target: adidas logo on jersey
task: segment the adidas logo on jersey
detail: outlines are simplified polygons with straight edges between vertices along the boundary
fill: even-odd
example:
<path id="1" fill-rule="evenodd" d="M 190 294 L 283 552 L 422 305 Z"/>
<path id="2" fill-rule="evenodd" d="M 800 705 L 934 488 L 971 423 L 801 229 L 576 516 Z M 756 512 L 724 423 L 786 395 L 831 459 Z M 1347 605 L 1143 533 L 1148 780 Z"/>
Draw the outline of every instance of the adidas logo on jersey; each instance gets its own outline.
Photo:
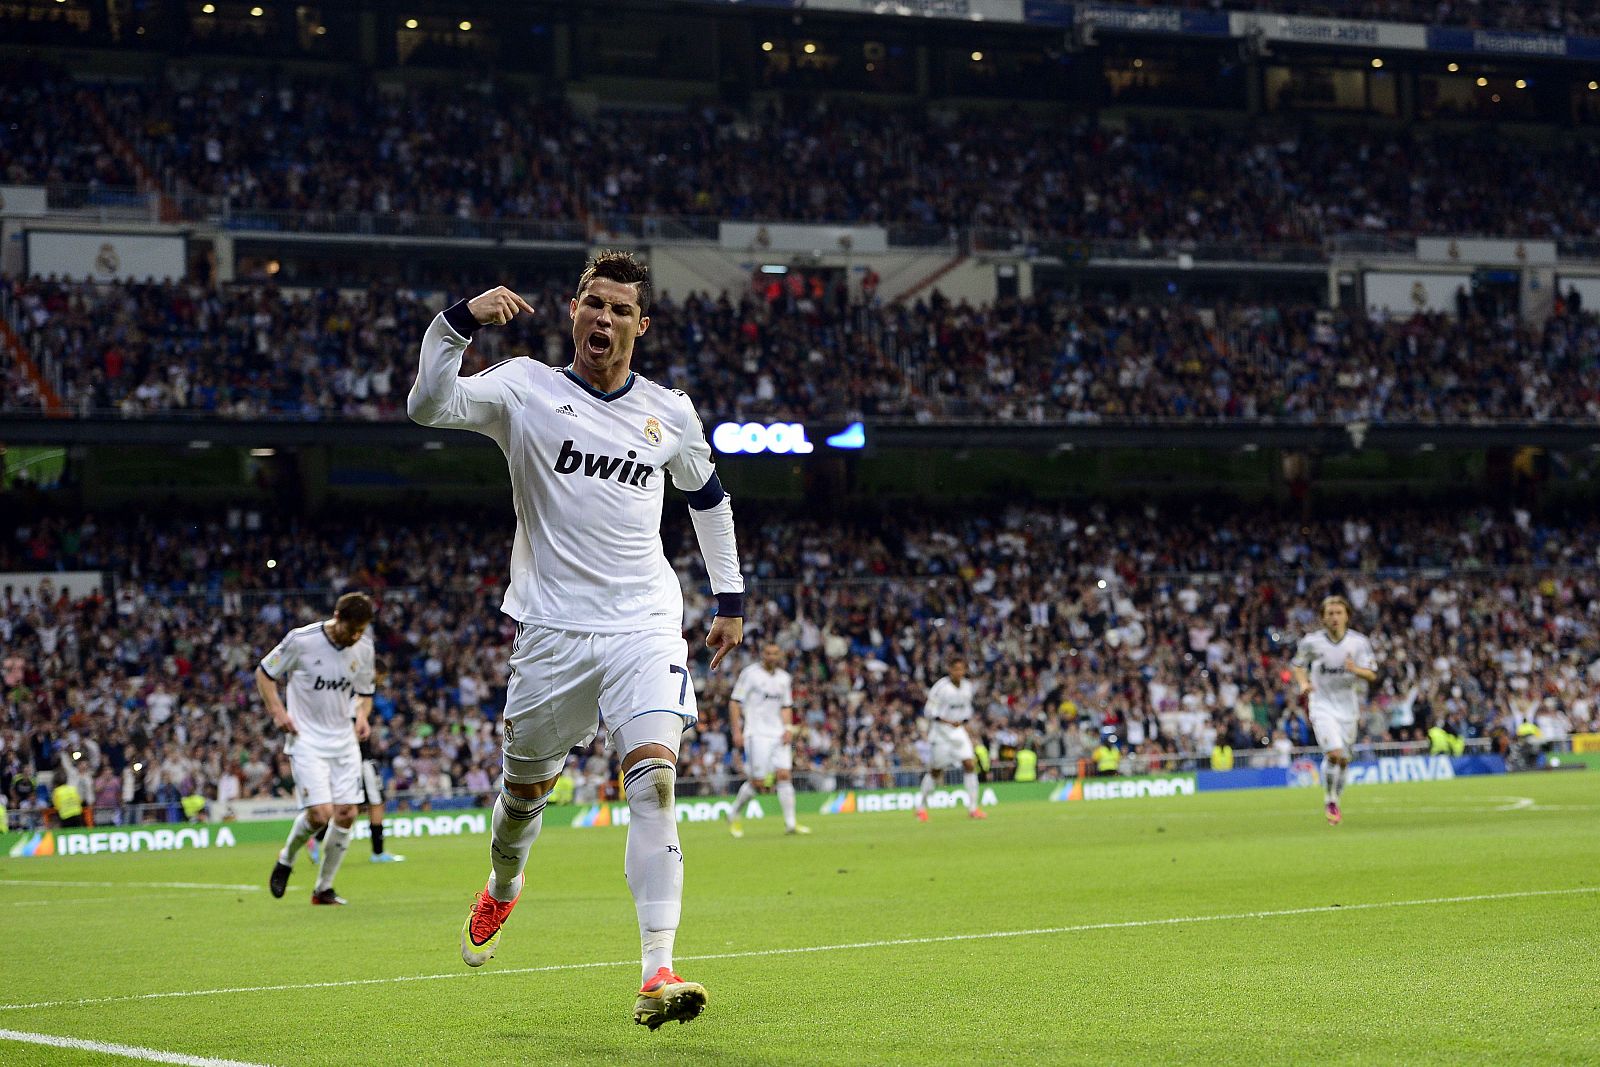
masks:
<path id="1" fill-rule="evenodd" d="M 571 439 L 563 442 L 553 469 L 555 473 L 564 475 L 578 473 L 588 477 L 613 480 L 621 484 L 647 488 L 650 475 L 654 473 L 654 467 L 641 463 L 636 463 L 637 453 L 629 449 L 626 459 L 598 454 L 589 454 L 575 448 Z"/>
<path id="2" fill-rule="evenodd" d="M 563 404 L 555 409 L 555 413 L 567 415 L 577 419 L 577 413 L 570 404 Z"/>

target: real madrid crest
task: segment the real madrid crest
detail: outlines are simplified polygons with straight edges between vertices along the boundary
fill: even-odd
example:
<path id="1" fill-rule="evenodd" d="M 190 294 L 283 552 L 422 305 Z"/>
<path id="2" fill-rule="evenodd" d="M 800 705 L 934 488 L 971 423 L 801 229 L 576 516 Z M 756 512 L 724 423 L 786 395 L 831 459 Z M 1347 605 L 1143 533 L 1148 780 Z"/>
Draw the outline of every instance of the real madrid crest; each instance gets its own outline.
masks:
<path id="1" fill-rule="evenodd" d="M 653 445 L 660 445 L 663 440 L 663 434 L 660 422 L 656 417 L 651 416 L 646 419 L 643 430 L 645 438 Z"/>

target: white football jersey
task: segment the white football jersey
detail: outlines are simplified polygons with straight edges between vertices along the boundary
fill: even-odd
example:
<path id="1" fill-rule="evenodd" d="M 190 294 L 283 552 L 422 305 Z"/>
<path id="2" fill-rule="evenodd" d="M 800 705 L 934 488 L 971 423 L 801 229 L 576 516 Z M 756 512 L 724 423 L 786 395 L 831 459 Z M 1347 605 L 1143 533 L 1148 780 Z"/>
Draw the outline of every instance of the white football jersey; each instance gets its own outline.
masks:
<path id="1" fill-rule="evenodd" d="M 749 665 L 741 672 L 730 696 L 741 704 L 743 732 L 748 735 L 775 736 L 783 733 L 782 709 L 793 705 L 791 674 L 781 668 L 770 673 L 760 662 Z"/>
<path id="2" fill-rule="evenodd" d="M 975 686 L 970 678 L 965 679 L 958 685 L 946 676 L 941 678 L 929 689 L 924 712 L 929 717 L 954 723 L 964 723 L 972 717 Z"/>
<path id="3" fill-rule="evenodd" d="M 460 358 L 468 343 L 441 315 L 436 317 L 422 343 L 419 375 L 411 396 L 413 419 L 429 426 L 473 429 L 494 439 L 507 458 L 517 525 L 503 610 L 521 622 L 581 632 L 612 633 L 664 630 L 683 632 L 683 603 L 678 578 L 665 556 L 660 534 L 666 476 L 688 493 L 705 487 L 714 474 L 712 455 L 694 406 L 687 396 L 633 373 L 617 391 L 603 395 L 571 371 L 524 357 L 511 358 L 470 377 L 459 377 Z"/>
<path id="4" fill-rule="evenodd" d="M 374 694 L 374 647 L 370 630 L 349 647 L 339 648 L 328 635 L 323 621 L 293 629 L 260 662 L 260 667 L 276 681 L 287 685 L 287 709 L 297 729 L 285 746 L 333 756 L 358 749 L 353 724 L 355 698 Z"/>
<path id="5" fill-rule="evenodd" d="M 1293 663 L 1308 672 L 1311 680 L 1309 710 L 1312 715 L 1325 714 L 1351 723 L 1358 719 L 1365 683 L 1346 669 L 1352 665 L 1371 670 L 1376 669 L 1375 655 L 1367 636 L 1349 629 L 1339 643 L 1334 643 L 1323 629 L 1304 636 L 1299 642 Z"/>

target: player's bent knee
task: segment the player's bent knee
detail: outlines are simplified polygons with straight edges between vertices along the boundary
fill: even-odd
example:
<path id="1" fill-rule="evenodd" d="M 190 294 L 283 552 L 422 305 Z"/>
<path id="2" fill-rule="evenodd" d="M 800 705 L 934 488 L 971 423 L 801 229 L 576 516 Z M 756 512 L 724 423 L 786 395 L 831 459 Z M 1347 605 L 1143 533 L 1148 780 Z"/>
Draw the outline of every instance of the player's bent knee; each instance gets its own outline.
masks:
<path id="1" fill-rule="evenodd" d="M 312 825 L 320 828 L 326 825 L 332 820 L 334 813 L 332 805 L 312 805 L 306 809 L 307 816 Z"/>
<path id="2" fill-rule="evenodd" d="M 342 805 L 336 807 L 332 814 L 332 821 L 342 828 L 350 828 L 355 821 L 356 809 L 354 805 Z"/>
<path id="3" fill-rule="evenodd" d="M 622 784 L 631 812 L 641 812 L 670 811 L 674 804 L 676 777 L 675 759 L 647 756 L 634 761 L 632 767 L 622 775 Z"/>
<path id="4" fill-rule="evenodd" d="M 660 760 L 671 764 L 675 770 L 677 757 L 677 753 L 666 745 L 655 743 L 644 743 L 628 751 L 623 760 L 621 770 L 624 775 L 645 760 Z"/>

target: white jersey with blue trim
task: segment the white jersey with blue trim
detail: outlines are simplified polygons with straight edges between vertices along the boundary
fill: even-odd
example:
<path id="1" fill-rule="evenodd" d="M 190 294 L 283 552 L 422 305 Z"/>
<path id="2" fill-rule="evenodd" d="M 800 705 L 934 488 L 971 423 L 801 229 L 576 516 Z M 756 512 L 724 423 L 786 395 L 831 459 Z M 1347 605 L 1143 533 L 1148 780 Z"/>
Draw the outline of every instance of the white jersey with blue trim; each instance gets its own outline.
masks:
<path id="1" fill-rule="evenodd" d="M 512 358 L 469 377 L 459 377 L 460 360 L 469 340 L 457 306 L 435 318 L 422 343 L 419 373 L 408 403 L 412 418 L 423 425 L 477 430 L 494 440 L 507 458 L 517 523 L 503 611 L 520 622 L 591 634 L 683 629 L 683 602 L 678 577 L 664 554 L 660 531 L 666 477 L 689 494 L 691 507 L 708 509 L 725 499 L 699 417 L 687 396 L 633 373 L 613 394 L 600 393 L 569 368 L 555 368 L 526 357 Z M 731 513 L 726 508 L 726 544 L 708 552 L 699 517 L 696 526 L 717 593 L 743 592 L 732 540 Z"/>
<path id="2" fill-rule="evenodd" d="M 1365 693 L 1366 683 L 1348 670 L 1351 665 L 1370 670 L 1376 669 L 1375 655 L 1367 636 L 1348 629 L 1339 642 L 1334 642 L 1324 629 L 1304 635 L 1299 643 L 1292 663 L 1308 672 L 1311 684 L 1308 710 L 1312 716 L 1328 715 L 1346 723 L 1355 723 L 1359 717 L 1361 701 Z"/>
<path id="3" fill-rule="evenodd" d="M 291 630 L 260 662 L 261 670 L 285 687 L 287 711 L 295 723 L 296 733 L 287 740 L 285 748 L 331 756 L 359 751 L 353 727 L 355 698 L 374 695 L 374 643 L 369 630 L 351 645 L 340 648 L 327 634 L 330 622 L 321 621 Z"/>

